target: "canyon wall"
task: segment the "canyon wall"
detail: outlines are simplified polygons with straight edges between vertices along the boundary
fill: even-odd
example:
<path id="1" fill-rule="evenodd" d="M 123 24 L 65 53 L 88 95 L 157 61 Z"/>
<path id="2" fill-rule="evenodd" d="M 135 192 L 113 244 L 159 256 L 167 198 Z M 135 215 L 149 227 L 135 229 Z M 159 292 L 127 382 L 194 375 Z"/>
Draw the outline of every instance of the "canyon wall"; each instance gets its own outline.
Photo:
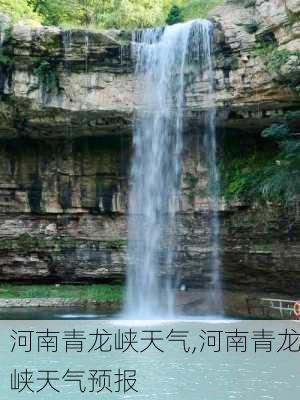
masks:
<path id="1" fill-rule="evenodd" d="M 30 28 L 21 23 L 9 28 L 8 22 L 2 17 L 0 91 L 0 281 L 114 281 L 124 280 L 126 269 L 127 209 L 134 110 L 140 106 L 139 97 L 143 84 L 135 80 L 133 55 L 130 46 L 131 33 L 122 31 L 88 32 L 81 30 L 64 31 L 57 28 Z M 229 130 L 238 137 L 242 147 L 246 137 L 258 137 L 264 127 L 281 120 L 286 112 L 299 109 L 300 97 L 289 83 L 291 77 L 300 76 L 300 66 L 288 57 L 277 71 L 271 71 L 263 51 L 269 43 L 279 49 L 300 51 L 300 1 L 257 0 L 255 6 L 247 7 L 230 2 L 215 9 L 210 16 L 215 25 L 215 54 L 216 68 L 215 103 L 217 110 L 217 127 L 220 140 Z M 236 290 L 279 292 L 296 295 L 300 286 L 295 278 L 300 269 L 300 213 L 296 203 L 286 209 L 271 204 L 263 207 L 254 204 L 222 203 L 220 207 L 222 250 L 223 287 Z M 203 115 L 214 99 L 208 97 L 205 77 L 201 79 L 195 64 L 187 74 L 182 193 L 178 214 L 177 282 L 193 287 L 205 287 L 210 280 L 209 261 L 209 230 L 207 206 L 207 170 L 203 145 Z"/>

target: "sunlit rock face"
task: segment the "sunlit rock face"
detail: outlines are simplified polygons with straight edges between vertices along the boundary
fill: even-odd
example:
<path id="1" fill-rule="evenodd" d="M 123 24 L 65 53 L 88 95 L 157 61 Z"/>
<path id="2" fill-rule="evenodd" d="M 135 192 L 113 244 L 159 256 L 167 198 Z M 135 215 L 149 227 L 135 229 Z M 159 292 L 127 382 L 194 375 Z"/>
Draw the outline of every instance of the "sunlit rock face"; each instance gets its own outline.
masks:
<path id="1" fill-rule="evenodd" d="M 13 65 L 2 69 L 2 75 L 5 81 L 2 88 L 2 96 L 5 102 L 1 107 L 0 128 L 0 136 L 20 136 L 21 131 L 28 136 L 34 137 L 97 136 L 127 133 L 130 129 L 133 106 L 133 96 L 132 65 L 127 34 L 120 32 L 109 32 L 105 34 L 80 31 L 62 31 L 57 28 L 30 28 L 18 23 L 6 37 L 4 50 Z M 67 133 L 66 126 L 71 128 Z"/>
<path id="2" fill-rule="evenodd" d="M 14 26 L 11 31 L 3 35 L 3 50 L 13 65 L 1 67 L 0 89 L 3 99 L 0 109 L 0 136 L 10 137 L 20 135 L 20 128 L 28 136 L 37 137 L 41 136 L 62 137 L 67 135 L 65 125 L 70 127 L 68 135 L 75 137 L 108 135 L 131 134 L 134 109 L 140 106 L 138 93 L 142 88 L 142 83 L 134 80 L 134 62 L 130 48 L 131 32 L 107 31 L 103 33 L 86 32 L 82 30 L 63 31 L 57 28 L 42 27 L 30 28 L 20 23 Z M 254 51 L 259 45 L 270 43 L 282 49 L 299 50 L 300 31 L 299 12 L 299 0 L 288 1 L 286 8 L 281 0 L 275 2 L 259 0 L 254 7 L 245 7 L 228 1 L 225 5 L 218 7 L 211 12 L 210 19 L 215 23 L 215 54 L 216 68 L 215 99 L 218 110 L 218 126 L 258 129 L 269 124 L 271 119 L 281 115 L 285 110 L 299 107 L 299 97 L 288 86 L 282 87 L 279 83 L 285 81 L 291 73 L 288 66 L 282 68 L 279 75 L 270 71 L 265 58 Z M 211 101 L 207 96 L 206 77 L 201 80 L 197 70 L 188 70 L 189 77 L 186 98 L 186 116 L 189 122 L 198 119 L 202 111 L 210 105 Z M 248 25 L 255 22 L 255 31 L 249 33 Z"/>
<path id="3" fill-rule="evenodd" d="M 290 72 L 287 68 L 282 68 L 279 75 L 271 70 L 267 62 L 267 50 L 256 52 L 257 47 L 273 46 L 280 49 L 299 50 L 300 25 L 299 16 L 300 1 L 286 2 L 287 8 L 281 0 L 273 1 L 257 0 L 255 7 L 245 7 L 229 1 L 224 5 L 218 7 L 211 12 L 211 16 L 219 30 L 216 35 L 217 48 L 216 61 L 217 65 L 216 88 L 216 101 L 224 111 L 223 117 L 227 120 L 222 125 L 253 131 L 256 127 L 260 128 L 266 124 L 270 124 L 270 119 L 280 117 L 285 110 L 299 107 L 299 96 L 286 85 L 283 87 L 279 84 L 288 80 Z M 248 26 L 254 30 L 249 32 Z"/>
<path id="4" fill-rule="evenodd" d="M 132 122 L 142 85 L 134 80 L 134 63 L 130 49 L 131 33 L 118 31 L 94 33 L 81 30 L 63 31 L 59 29 L 41 27 L 32 29 L 20 24 L 8 32 L 1 29 L 2 52 L 12 61 L 1 66 L 0 77 L 0 280 L 41 281 L 124 280 L 126 265 L 128 189 L 128 173 L 130 169 Z M 210 17 L 215 26 L 215 98 L 219 136 L 234 129 L 243 147 L 245 137 L 257 137 L 263 128 L 281 119 L 285 112 L 299 108 L 299 96 L 284 82 L 291 74 L 289 64 L 283 65 L 279 75 L 269 70 L 264 58 L 255 51 L 260 42 L 267 40 L 281 49 L 299 50 L 300 30 L 299 20 L 300 2 L 295 0 L 285 2 L 256 0 L 256 7 L 246 8 L 230 2 L 215 9 Z M 293 295 L 299 293 L 299 284 L 294 278 L 300 263 L 300 243 L 299 212 L 296 208 L 278 209 L 271 205 L 263 210 L 239 204 L 229 206 L 221 204 L 221 228 L 223 271 L 223 286 L 231 290 L 282 292 Z M 202 140 L 204 110 L 211 105 L 212 99 L 207 96 L 207 79 L 200 80 L 198 71 L 191 69 L 187 74 L 186 100 L 181 195 L 179 203 L 176 262 L 179 282 L 191 287 L 204 287 L 210 279 L 208 233 L 207 165 Z M 254 19 L 258 22 L 257 31 L 250 33 L 243 26 Z"/>

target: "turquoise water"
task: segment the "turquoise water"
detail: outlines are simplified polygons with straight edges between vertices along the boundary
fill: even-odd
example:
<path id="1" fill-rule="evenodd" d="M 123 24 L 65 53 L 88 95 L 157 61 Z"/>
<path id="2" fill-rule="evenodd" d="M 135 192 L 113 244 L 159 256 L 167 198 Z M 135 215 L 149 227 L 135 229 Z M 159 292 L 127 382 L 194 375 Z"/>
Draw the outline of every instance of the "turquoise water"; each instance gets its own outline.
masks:
<path id="1" fill-rule="evenodd" d="M 54 320 L 67 319 L 81 320 L 79 319 L 97 320 L 101 319 L 102 320 L 108 319 L 117 318 L 118 312 L 107 309 L 93 307 L 89 308 L 58 307 L 57 308 L 37 307 L 15 307 L 17 308 L 12 307 L 8 308 L 0 308 L 0 320 Z"/>
<path id="2" fill-rule="evenodd" d="M 32 396 L 42 400 L 97 398 L 114 399 L 222 400 L 229 399 L 252 400 L 266 399 L 283 400 L 299 400 L 300 391 L 299 368 L 299 352 L 277 352 L 282 340 L 280 335 L 285 329 L 299 331 L 300 323 L 288 321 L 209 321 L 205 320 L 152 322 L 124 321 L 100 321 L 0 321 L 1 338 L 0 354 L 2 362 L 0 367 L 1 389 L 1 399 L 26 399 Z M 109 369 L 113 373 L 119 369 L 136 370 L 136 392 L 119 393 L 113 392 L 95 394 L 88 391 L 80 394 L 77 382 L 53 382 L 62 393 L 57 393 L 50 389 L 37 394 L 22 392 L 10 391 L 11 372 L 15 369 L 21 371 L 27 368 L 35 374 L 40 370 L 50 369 L 58 371 L 60 378 L 67 369 L 86 371 L 93 369 Z M 74 329 L 85 331 L 86 338 L 82 352 L 71 351 L 66 354 L 63 341 L 59 339 L 59 350 L 55 353 L 38 352 L 34 338 L 31 352 L 26 353 L 24 348 L 18 348 L 11 354 L 11 349 L 13 341 L 11 337 L 12 330 L 29 330 L 41 332 L 47 329 L 62 333 Z M 261 350 L 255 353 L 252 337 L 254 332 L 262 329 L 273 330 L 276 338 L 272 353 Z M 137 333 L 137 352 L 131 350 L 126 352 L 114 348 L 114 336 L 119 330 L 123 333 L 131 329 Z M 88 351 L 91 344 L 90 335 L 98 329 L 111 335 L 112 352 Z M 239 333 L 247 331 L 247 352 L 226 351 L 226 337 L 237 329 Z M 214 352 L 218 347 L 205 347 L 201 352 L 201 347 L 203 343 L 204 331 L 222 331 L 221 352 Z M 181 342 L 165 340 L 172 330 L 178 332 L 188 332 L 186 343 L 191 349 L 196 348 L 195 352 L 185 352 Z M 151 330 L 157 331 L 156 335 L 164 340 L 155 342 L 165 352 L 161 352 L 152 346 L 146 352 L 141 352 L 149 342 L 141 339 L 148 337 Z M 92 381 L 86 380 L 87 389 Z M 39 387 L 43 382 L 38 381 L 35 387 Z"/>

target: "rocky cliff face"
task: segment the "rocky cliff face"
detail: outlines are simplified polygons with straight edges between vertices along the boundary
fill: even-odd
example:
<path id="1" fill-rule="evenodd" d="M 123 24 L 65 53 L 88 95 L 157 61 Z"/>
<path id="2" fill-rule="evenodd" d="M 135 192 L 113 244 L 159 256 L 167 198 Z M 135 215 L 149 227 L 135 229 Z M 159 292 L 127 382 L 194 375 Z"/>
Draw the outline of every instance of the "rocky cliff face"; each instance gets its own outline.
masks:
<path id="1" fill-rule="evenodd" d="M 55 28 L 30 28 L 20 24 L 2 32 L 0 87 L 0 165 L 0 280 L 47 280 L 51 281 L 96 280 L 123 280 L 126 267 L 127 228 L 126 223 L 128 180 L 130 165 L 132 124 L 134 109 L 139 106 L 140 83 L 134 80 L 134 62 L 130 48 L 130 34 L 126 32 L 91 33 L 79 30 L 65 31 Z M 300 31 L 300 1 L 257 0 L 255 6 L 245 8 L 231 2 L 214 10 L 210 18 L 215 22 L 216 64 L 216 101 L 219 130 L 235 129 L 243 141 L 243 135 L 256 135 L 273 121 L 279 120 L 286 111 L 299 108 L 299 96 L 288 83 L 290 76 L 299 76 L 300 68 L 289 55 L 277 71 L 271 71 L 265 52 L 270 46 L 291 51 L 299 51 Z M 300 260 L 299 210 L 292 208 L 286 211 L 271 206 L 266 211 L 253 208 L 225 207 L 221 210 L 222 222 L 222 247 L 224 287 L 237 289 L 278 291 L 298 293 L 299 285 L 294 279 Z M 183 193 L 178 218 L 178 280 L 197 287 L 205 285 L 209 280 L 210 273 L 207 260 L 209 256 L 206 189 L 207 173 L 201 140 L 202 114 L 212 101 L 206 94 L 205 80 L 200 80 L 197 73 L 189 71 L 190 77 L 187 90 L 185 121 L 186 127 L 182 189 Z"/>
<path id="2" fill-rule="evenodd" d="M 225 111 L 226 126 L 240 129 L 251 130 L 270 124 L 270 120 L 280 118 L 285 111 L 299 107 L 299 96 L 288 84 L 292 74 L 299 81 L 300 68 L 299 57 L 287 54 L 281 65 L 276 69 L 269 58 L 272 49 L 292 51 L 300 51 L 300 1 L 269 0 L 245 1 L 229 1 L 223 6 L 217 7 L 210 16 L 218 28 L 216 32 L 217 50 L 217 58 L 216 89 L 218 106 Z"/>
<path id="3" fill-rule="evenodd" d="M 100 136 L 126 132 L 131 123 L 131 116 L 133 108 L 133 86 L 132 65 L 128 40 L 122 45 L 122 32 L 106 34 L 78 31 L 65 32 L 55 28 L 32 28 L 19 24 L 6 32 L 2 51 L 5 64 L 2 68 L 2 97 L 5 101 L 0 118 L 0 136 L 10 138 L 22 135 L 37 138 L 49 136 L 51 138 L 93 136 Z"/>

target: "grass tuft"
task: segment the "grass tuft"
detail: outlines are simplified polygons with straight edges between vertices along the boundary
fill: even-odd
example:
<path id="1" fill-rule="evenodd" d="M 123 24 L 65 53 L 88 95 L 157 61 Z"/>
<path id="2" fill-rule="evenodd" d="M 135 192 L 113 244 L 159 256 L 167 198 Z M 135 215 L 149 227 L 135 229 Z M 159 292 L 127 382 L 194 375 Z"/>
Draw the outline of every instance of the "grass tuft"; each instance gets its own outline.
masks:
<path id="1" fill-rule="evenodd" d="M 13 298 L 18 299 L 26 298 L 30 299 L 39 298 L 52 298 L 75 299 L 84 301 L 88 300 L 108 302 L 121 301 L 123 297 L 123 286 L 121 285 L 97 284 L 87 285 L 43 285 L 23 285 L 6 283 L 2 283 L 0 286 L 0 298 L 9 299 Z"/>

